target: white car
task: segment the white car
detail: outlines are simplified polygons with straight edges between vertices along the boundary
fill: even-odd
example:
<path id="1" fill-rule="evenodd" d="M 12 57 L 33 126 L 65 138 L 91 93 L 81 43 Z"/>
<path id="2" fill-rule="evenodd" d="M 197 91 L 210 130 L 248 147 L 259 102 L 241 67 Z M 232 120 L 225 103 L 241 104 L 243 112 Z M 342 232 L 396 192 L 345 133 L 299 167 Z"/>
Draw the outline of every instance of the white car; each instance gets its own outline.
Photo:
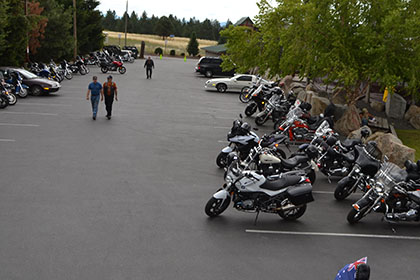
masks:
<path id="1" fill-rule="evenodd" d="M 245 88 L 250 87 L 258 81 L 258 77 L 254 75 L 244 74 L 238 74 L 231 78 L 221 78 L 208 80 L 205 84 L 205 89 L 208 90 L 215 89 L 220 92 L 233 91 L 241 91 Z M 270 82 L 263 80 L 260 82 L 263 84 L 267 84 Z"/>

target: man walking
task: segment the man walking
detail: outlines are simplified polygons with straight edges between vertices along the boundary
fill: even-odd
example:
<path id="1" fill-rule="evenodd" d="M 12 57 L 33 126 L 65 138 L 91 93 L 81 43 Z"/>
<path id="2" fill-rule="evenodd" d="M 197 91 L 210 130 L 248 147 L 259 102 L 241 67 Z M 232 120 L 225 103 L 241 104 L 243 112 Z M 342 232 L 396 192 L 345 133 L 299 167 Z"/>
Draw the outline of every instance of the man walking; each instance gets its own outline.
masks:
<path id="1" fill-rule="evenodd" d="M 150 58 L 152 57 L 147 57 L 149 58 L 145 61 L 144 68 L 146 68 L 146 71 L 147 79 L 152 78 L 152 68 L 154 68 L 154 63 L 152 59 Z"/>
<path id="2" fill-rule="evenodd" d="M 91 100 L 93 116 L 92 115 L 93 120 L 96 120 L 96 116 L 98 111 L 98 105 L 100 97 L 101 97 L 101 101 L 103 100 L 103 96 L 102 85 L 101 84 L 97 82 L 97 77 L 93 75 L 93 82 L 89 83 L 86 99 L 89 100 L 89 93 L 91 96 L 90 100 Z"/>
<path id="3" fill-rule="evenodd" d="M 117 88 L 116 84 L 112 81 L 112 76 L 108 76 L 107 80 L 108 81 L 104 83 L 103 88 L 103 92 L 105 99 L 105 104 L 107 113 L 106 117 L 107 117 L 109 121 L 111 118 L 113 101 L 115 96 L 115 100 L 118 101 L 117 92 Z"/>

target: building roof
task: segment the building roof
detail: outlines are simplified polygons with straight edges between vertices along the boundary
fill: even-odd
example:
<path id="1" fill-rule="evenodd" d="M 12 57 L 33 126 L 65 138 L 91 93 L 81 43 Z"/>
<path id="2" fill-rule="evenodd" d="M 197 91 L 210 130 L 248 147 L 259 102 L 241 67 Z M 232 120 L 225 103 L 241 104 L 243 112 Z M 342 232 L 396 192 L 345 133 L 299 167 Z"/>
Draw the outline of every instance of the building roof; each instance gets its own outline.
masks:
<path id="1" fill-rule="evenodd" d="M 234 24 L 234 26 L 238 26 L 243 25 L 248 19 L 253 25 L 253 21 L 248 17 L 242 17 L 241 19 Z"/>
<path id="2" fill-rule="evenodd" d="M 227 49 L 225 45 L 226 44 L 220 44 L 222 45 L 217 45 L 200 48 L 202 49 L 209 52 L 216 53 L 223 53 L 227 51 Z"/>

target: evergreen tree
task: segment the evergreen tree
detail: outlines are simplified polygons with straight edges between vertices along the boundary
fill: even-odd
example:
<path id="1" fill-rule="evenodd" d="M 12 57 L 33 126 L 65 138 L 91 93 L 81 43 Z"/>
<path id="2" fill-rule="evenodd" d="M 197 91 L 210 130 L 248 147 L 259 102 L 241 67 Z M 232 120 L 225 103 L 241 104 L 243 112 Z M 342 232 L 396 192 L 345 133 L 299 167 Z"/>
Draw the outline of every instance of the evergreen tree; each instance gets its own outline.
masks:
<path id="1" fill-rule="evenodd" d="M 3 52 L 4 50 L 7 46 L 8 42 L 5 40 L 7 36 L 8 32 L 7 28 L 8 18 L 8 12 L 7 14 L 8 8 L 8 3 L 5 1 L 1 1 L 0 4 L 0 57 L 4 56 Z"/>
<path id="2" fill-rule="evenodd" d="M 106 13 L 106 14 L 103 19 L 103 28 L 107 30 L 115 31 L 116 29 L 117 20 L 117 16 L 115 10 L 111 11 L 112 10 L 108 10 Z"/>
<path id="3" fill-rule="evenodd" d="M 162 36 L 163 40 L 164 39 L 173 33 L 173 26 L 171 22 L 168 17 L 164 16 L 162 16 L 158 21 L 155 27 L 155 31 L 157 35 Z"/>
<path id="4" fill-rule="evenodd" d="M 190 56 L 196 56 L 199 52 L 199 44 L 196 37 L 196 33 L 194 32 L 192 32 L 190 39 L 190 40 L 187 47 L 187 51 Z"/>

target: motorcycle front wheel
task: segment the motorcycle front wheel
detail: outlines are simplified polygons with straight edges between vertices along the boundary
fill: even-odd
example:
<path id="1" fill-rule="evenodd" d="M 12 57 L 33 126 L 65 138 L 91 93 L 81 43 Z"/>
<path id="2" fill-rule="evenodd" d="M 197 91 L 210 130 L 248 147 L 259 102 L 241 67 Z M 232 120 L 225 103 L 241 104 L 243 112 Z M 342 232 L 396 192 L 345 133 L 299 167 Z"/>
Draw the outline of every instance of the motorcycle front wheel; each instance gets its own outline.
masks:
<path id="1" fill-rule="evenodd" d="M 239 100 L 243 103 L 247 103 L 251 100 L 251 96 L 252 96 L 250 92 L 249 93 L 249 88 L 246 89 L 241 91 L 241 93 L 239 95 Z"/>
<path id="2" fill-rule="evenodd" d="M 73 77 L 71 72 L 69 71 L 67 71 L 65 75 L 65 77 L 67 80 L 71 80 Z"/>
<path id="3" fill-rule="evenodd" d="M 26 98 L 28 94 L 28 90 L 26 88 L 22 88 L 18 94 L 19 97 L 22 98 Z"/>
<path id="4" fill-rule="evenodd" d="M 212 197 L 207 203 L 205 207 L 205 213 L 210 217 L 215 217 L 219 215 L 225 211 L 229 205 L 230 204 L 230 200 L 228 196 L 225 200 L 221 199 L 217 199 L 213 197 Z"/>
<path id="5" fill-rule="evenodd" d="M 252 103 L 248 105 L 245 109 L 245 115 L 249 117 L 253 115 L 257 110 L 257 105 L 256 103 Z"/>
<path id="6" fill-rule="evenodd" d="M 299 218 L 305 213 L 307 206 L 308 205 L 304 204 L 293 209 L 287 210 L 286 211 L 280 210 L 277 212 L 279 216 L 285 220 L 289 221 L 293 221 L 298 219 Z"/>
<path id="7" fill-rule="evenodd" d="M 9 98 L 8 96 L 9 100 L 9 105 L 11 105 L 11 106 L 16 104 L 17 102 L 17 98 L 15 94 L 11 93 L 9 93 Z"/>
<path id="8" fill-rule="evenodd" d="M 125 74 L 126 72 L 126 68 L 123 66 L 122 66 L 118 68 L 119 73 L 121 74 Z"/>
<path id="9" fill-rule="evenodd" d="M 86 75 L 87 74 L 86 69 L 83 68 L 85 67 L 81 67 L 79 70 L 79 73 L 82 75 Z"/>
<path id="10" fill-rule="evenodd" d="M 348 197 L 351 193 L 350 191 L 354 183 L 354 181 L 352 180 L 344 180 L 347 178 L 344 178 L 339 181 L 334 193 L 334 195 L 335 199 L 339 201 L 343 200 Z"/>
<path id="11" fill-rule="evenodd" d="M 227 161 L 227 154 L 222 152 L 220 152 L 216 159 L 216 163 L 219 168 L 223 168 L 226 167 Z"/>
<path id="12" fill-rule="evenodd" d="M 104 66 L 102 67 L 101 68 L 101 72 L 103 73 L 107 73 L 108 72 L 108 68 Z"/>
<path id="13" fill-rule="evenodd" d="M 354 224 L 361 220 L 366 215 L 366 211 L 367 211 L 370 205 L 367 205 L 358 211 L 356 209 L 352 208 L 350 211 L 347 216 L 347 220 L 350 224 Z"/>
<path id="14" fill-rule="evenodd" d="M 3 96 L 0 96 L 0 109 L 4 109 L 5 108 L 9 105 L 9 101 L 7 97 Z"/>
<path id="15" fill-rule="evenodd" d="M 255 120 L 256 125 L 260 126 L 264 124 L 265 123 L 267 119 L 266 115 L 262 116 L 257 116 Z"/>

